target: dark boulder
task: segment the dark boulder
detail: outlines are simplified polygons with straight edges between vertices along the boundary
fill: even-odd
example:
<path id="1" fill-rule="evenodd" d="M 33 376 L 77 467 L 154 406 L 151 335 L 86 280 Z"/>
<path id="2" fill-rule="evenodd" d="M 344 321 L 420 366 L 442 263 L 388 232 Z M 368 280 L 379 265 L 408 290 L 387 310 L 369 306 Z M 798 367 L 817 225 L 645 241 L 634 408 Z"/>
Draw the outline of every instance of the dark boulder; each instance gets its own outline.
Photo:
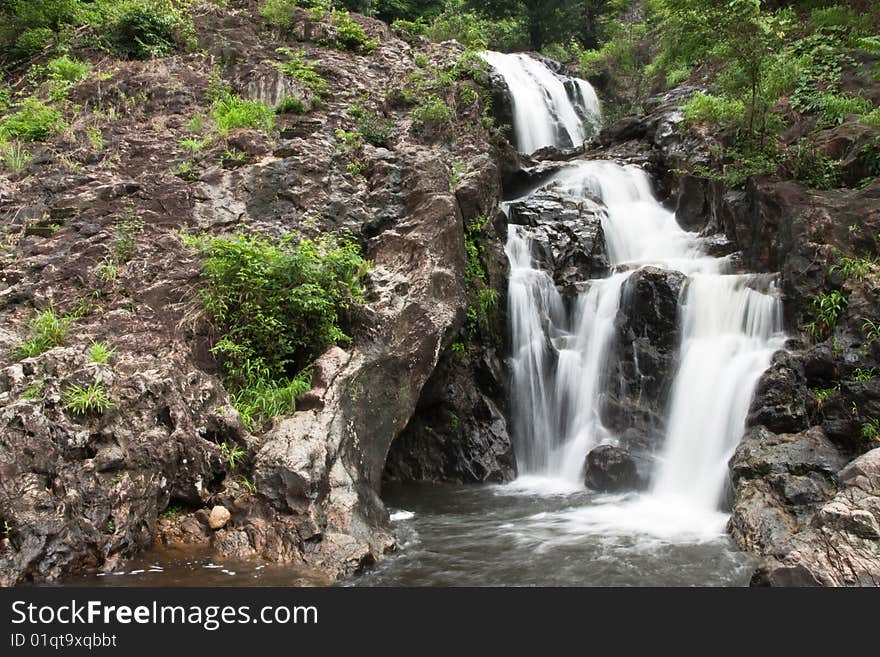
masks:
<path id="1" fill-rule="evenodd" d="M 610 445 L 602 445 L 592 450 L 587 456 L 585 466 L 585 482 L 586 486 L 598 491 L 613 492 L 636 489 L 642 487 L 644 482 L 639 475 L 637 464 L 629 452 L 621 448 Z"/>
<path id="2" fill-rule="evenodd" d="M 562 194 L 551 185 L 509 206 L 509 219 L 512 224 L 523 226 L 522 232 L 532 241 L 533 254 L 539 266 L 549 272 L 558 286 L 572 290 L 585 280 L 604 276 L 609 268 L 601 220 L 602 208 L 598 203 Z"/>
<path id="3" fill-rule="evenodd" d="M 747 421 L 748 426 L 762 425 L 777 433 L 795 433 L 807 429 L 810 424 L 810 418 L 815 408 L 814 398 L 807 387 L 804 369 L 799 357 L 787 351 L 781 351 L 775 354 L 770 366 L 761 377 L 755 390 Z"/>
<path id="4" fill-rule="evenodd" d="M 603 419 L 610 428 L 620 435 L 628 429 L 635 429 L 639 435 L 655 437 L 662 434 L 663 417 L 667 406 L 669 390 L 676 366 L 680 341 L 678 302 L 686 279 L 682 273 L 655 267 L 644 267 L 631 275 L 624 284 L 621 294 L 620 309 L 616 318 L 616 331 L 614 347 L 615 358 L 607 374 L 608 385 L 602 411 Z"/>

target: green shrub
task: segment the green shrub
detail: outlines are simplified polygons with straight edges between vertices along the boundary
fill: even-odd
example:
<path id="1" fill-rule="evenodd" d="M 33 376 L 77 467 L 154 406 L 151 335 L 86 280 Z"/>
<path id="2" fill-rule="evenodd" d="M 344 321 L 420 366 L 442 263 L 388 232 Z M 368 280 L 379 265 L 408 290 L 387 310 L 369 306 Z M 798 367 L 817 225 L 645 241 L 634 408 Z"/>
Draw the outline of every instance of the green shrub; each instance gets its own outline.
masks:
<path id="1" fill-rule="evenodd" d="M 358 130 L 363 137 L 365 141 L 375 146 L 389 148 L 394 139 L 394 122 L 381 116 L 377 113 L 366 109 L 361 104 L 357 104 L 349 109 L 349 114 L 355 119 Z"/>
<path id="2" fill-rule="evenodd" d="M 428 25 L 421 16 L 414 21 L 402 19 L 397 19 L 390 24 L 391 30 L 398 36 L 408 41 L 412 41 L 417 37 L 423 36 L 427 33 Z"/>
<path id="3" fill-rule="evenodd" d="M 39 312 L 29 325 L 30 337 L 19 345 L 16 351 L 17 356 L 21 358 L 27 358 L 39 355 L 61 344 L 68 334 L 72 318 L 58 315 L 52 307 L 44 311 Z"/>
<path id="4" fill-rule="evenodd" d="M 247 421 L 262 421 L 271 415 L 291 411 L 296 396 L 302 392 L 307 377 L 302 370 L 329 345 L 350 340 L 341 327 L 340 314 L 363 299 L 361 280 L 368 267 L 357 245 L 347 239 L 328 234 L 295 243 L 289 234 L 276 242 L 264 237 L 239 234 L 230 238 L 201 236 L 185 238 L 188 245 L 204 256 L 202 300 L 207 313 L 221 335 L 212 351 L 222 360 L 234 403 Z"/>
<path id="5" fill-rule="evenodd" d="M 114 405 L 103 386 L 99 383 L 93 383 L 85 387 L 72 385 L 64 391 L 65 409 L 76 415 L 85 415 L 92 412 L 100 414 Z"/>
<path id="6" fill-rule="evenodd" d="M 154 0 L 150 2 L 124 2 L 114 8 L 105 28 L 105 37 L 115 52 L 128 59 L 144 60 L 169 56 L 175 51 L 177 34 L 181 24 L 181 18 L 169 1 Z"/>
<path id="7" fill-rule="evenodd" d="M 47 63 L 46 68 L 47 77 L 51 80 L 70 84 L 84 80 L 89 77 L 92 67 L 90 63 L 72 59 L 65 55 L 51 60 Z"/>
<path id="8" fill-rule="evenodd" d="M 428 130 L 437 128 L 450 123 L 452 116 L 452 111 L 443 99 L 434 95 L 427 95 L 419 101 L 418 106 L 413 109 L 412 113 L 414 125 Z"/>
<path id="9" fill-rule="evenodd" d="M 33 28 L 25 31 L 15 40 L 15 47 L 25 55 L 29 56 L 37 53 L 45 49 L 54 43 L 56 34 L 52 29 L 46 28 Z"/>
<path id="10" fill-rule="evenodd" d="M 874 261 L 868 258 L 858 258 L 842 257 L 837 263 L 830 268 L 829 272 L 832 273 L 838 271 L 846 278 L 853 278 L 857 280 L 863 280 L 870 274 L 873 268 Z"/>
<path id="11" fill-rule="evenodd" d="M 115 354 L 115 349 L 107 344 L 106 342 L 97 341 L 93 341 L 89 349 L 89 356 L 91 361 L 100 364 L 106 364 Z"/>
<path id="12" fill-rule="evenodd" d="M 306 107 L 304 102 L 301 98 L 294 96 L 286 96 L 276 105 L 275 110 L 276 114 L 294 114 L 301 115 L 306 113 Z"/>
<path id="13" fill-rule="evenodd" d="M 334 10 L 332 14 L 332 22 L 333 28 L 331 37 L 327 40 L 326 45 L 344 50 L 367 52 L 372 52 L 378 45 L 378 41 L 368 39 L 363 27 L 351 18 L 349 12 L 344 10 Z"/>
<path id="14" fill-rule="evenodd" d="M 0 123 L 0 136 L 25 142 L 44 141 L 64 128 L 65 124 L 60 111 L 47 105 L 37 98 L 28 98 L 19 105 L 17 111 L 4 117 Z"/>
<path id="15" fill-rule="evenodd" d="M 740 122 L 744 119 L 746 111 L 745 105 L 741 101 L 720 96 L 697 92 L 683 105 L 683 112 L 686 120 L 691 123 L 707 123 L 723 127 L 730 126 Z"/>
<path id="16" fill-rule="evenodd" d="M 789 151 L 789 160 L 794 178 L 808 186 L 817 189 L 833 189 L 841 186 L 842 174 L 840 162 L 823 155 L 811 144 L 807 142 L 802 142 Z"/>
<path id="17" fill-rule="evenodd" d="M 295 8 L 299 6 L 298 0 L 264 0 L 259 7 L 259 13 L 269 25 L 282 28 L 288 28 L 292 25 Z"/>
<path id="18" fill-rule="evenodd" d="M 259 101 L 243 99 L 236 95 L 228 93 L 214 101 L 211 110 L 211 114 L 219 133 L 225 137 L 231 129 L 244 128 L 253 128 L 269 132 L 275 127 L 275 113 L 273 108 Z"/>
<path id="19" fill-rule="evenodd" d="M 284 74 L 298 80 L 319 98 L 324 97 L 328 92 L 328 86 L 326 81 L 315 69 L 314 63 L 305 61 L 305 51 L 301 50 L 295 52 L 288 48 L 280 48 L 275 51 L 290 58 L 285 62 L 273 62 L 274 66 Z"/>
<path id="20" fill-rule="evenodd" d="M 820 122 L 824 127 L 842 124 L 847 115 L 855 114 L 861 116 L 869 114 L 874 108 L 871 100 L 858 96 L 844 95 L 833 93 L 825 93 L 819 95 L 816 101 L 816 107 L 820 114 Z"/>

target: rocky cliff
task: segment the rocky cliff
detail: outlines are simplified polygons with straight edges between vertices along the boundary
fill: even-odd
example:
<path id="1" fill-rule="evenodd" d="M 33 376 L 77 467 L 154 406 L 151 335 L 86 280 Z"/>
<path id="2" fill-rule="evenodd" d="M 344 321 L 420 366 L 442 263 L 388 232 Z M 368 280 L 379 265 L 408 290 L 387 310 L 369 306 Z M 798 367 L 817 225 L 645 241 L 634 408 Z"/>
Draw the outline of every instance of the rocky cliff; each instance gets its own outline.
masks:
<path id="1" fill-rule="evenodd" d="M 0 177 L 2 240 L 0 412 L 0 584 L 50 580 L 71 572 L 107 569 L 156 540 L 208 543 L 219 553 L 305 563 L 336 577 L 353 572 L 394 547 L 379 492 L 388 449 L 409 427 L 430 425 L 437 440 L 457 441 L 448 467 L 434 462 L 418 471 L 420 447 L 395 458 L 396 472 L 470 480 L 509 479 L 514 469 L 504 417 L 504 377 L 499 360 L 472 340 L 462 354 L 449 349 L 461 337 L 471 299 L 466 284 L 465 228 L 479 215 L 495 216 L 501 185 L 476 83 L 464 75 L 446 79 L 430 92 L 447 102 L 452 114 L 430 124 L 417 122 L 400 92 L 413 80 L 453 69 L 462 53 L 460 46 L 421 43 L 419 68 L 411 45 L 396 38 L 381 21 L 352 16 L 379 45 L 373 52 L 347 52 L 324 45 L 331 18 L 296 9 L 289 30 L 263 27 L 254 2 L 235 2 L 226 10 L 205 4 L 195 14 L 196 51 L 146 62 L 116 60 L 86 49 L 75 54 L 92 62 L 93 73 L 68 91 L 78 110 L 63 135 L 31 146 L 33 158 L 24 171 Z M 225 235 L 241 228 L 270 236 L 349 231 L 372 263 L 365 281 L 366 302 L 348 318 L 352 344 L 330 349 L 314 363 L 313 389 L 299 401 L 298 413 L 249 432 L 233 407 L 211 348 L 214 338 L 199 302 L 201 261 L 183 244 L 180 231 Z M 206 117 L 214 87 L 224 85 L 240 97 L 274 106 L 291 94 L 305 100 L 306 114 L 280 113 L 274 130 L 238 129 L 210 136 L 199 149 L 185 149 L 195 117 Z M 28 337 L 34 312 L 51 308 L 69 324 L 61 344 L 37 356 L 22 358 L 15 348 Z M 348 148 L 336 130 L 353 131 L 355 104 L 390 125 L 388 143 Z M 328 85 L 323 97 L 277 67 L 289 57 L 275 49 L 285 46 L 301 52 Z M 72 412 L 64 393 L 98 383 L 110 401 L 101 413 Z M 95 340 L 116 350 L 102 365 L 91 361 L 87 351 Z M 498 252 L 486 249 L 480 257 L 501 286 Z M 215 523 L 204 508 L 222 504 L 231 516 Z M 112 258 L 122 239 L 133 245 L 124 261 Z M 454 431 L 437 416 L 463 418 Z M 491 225 L 482 240 L 496 243 Z M 86 140 L 97 129 L 102 143 Z M 444 374 L 454 369 L 453 390 Z"/>

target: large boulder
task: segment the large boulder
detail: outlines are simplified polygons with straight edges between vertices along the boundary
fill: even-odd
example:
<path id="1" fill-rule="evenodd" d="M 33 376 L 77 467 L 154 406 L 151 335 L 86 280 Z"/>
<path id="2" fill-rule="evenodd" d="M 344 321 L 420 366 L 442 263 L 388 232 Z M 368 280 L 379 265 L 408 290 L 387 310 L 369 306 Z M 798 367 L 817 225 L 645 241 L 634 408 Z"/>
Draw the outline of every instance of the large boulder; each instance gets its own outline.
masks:
<path id="1" fill-rule="evenodd" d="M 678 304 L 687 278 L 679 272 L 653 267 L 643 267 L 628 277 L 621 291 L 620 309 L 616 317 L 613 350 L 615 355 L 607 372 L 602 417 L 607 426 L 620 435 L 632 429 L 640 436 L 651 440 L 663 435 L 664 418 L 671 384 L 674 377 L 681 338 L 680 334 Z M 629 446 L 634 447 L 647 441 L 641 440 Z"/>
<path id="2" fill-rule="evenodd" d="M 573 294 L 585 280 L 603 276 L 608 270 L 608 262 L 601 219 L 603 210 L 601 204 L 562 193 L 552 183 L 521 200 L 511 203 L 508 211 L 510 223 L 523 227 L 522 232 L 531 240 L 534 258 L 539 266 L 550 273 L 558 286 Z"/>
<path id="3" fill-rule="evenodd" d="M 616 492 L 641 488 L 645 482 L 641 479 L 636 462 L 627 450 L 611 445 L 602 445 L 590 451 L 585 460 L 585 470 L 584 481 L 586 486 L 592 489 L 603 492 Z"/>

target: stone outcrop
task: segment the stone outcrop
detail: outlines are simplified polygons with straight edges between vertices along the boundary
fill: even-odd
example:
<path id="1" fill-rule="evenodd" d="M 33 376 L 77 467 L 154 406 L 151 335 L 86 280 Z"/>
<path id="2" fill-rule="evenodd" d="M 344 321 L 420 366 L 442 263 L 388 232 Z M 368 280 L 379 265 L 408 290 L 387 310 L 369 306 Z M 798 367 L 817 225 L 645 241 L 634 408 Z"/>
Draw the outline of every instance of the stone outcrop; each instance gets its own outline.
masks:
<path id="1" fill-rule="evenodd" d="M 602 445 L 591 450 L 586 459 L 584 480 L 587 487 L 598 491 L 609 492 L 619 492 L 643 487 L 647 482 L 641 477 L 636 463 L 628 451 L 621 448 L 609 445 Z"/>
<path id="2" fill-rule="evenodd" d="M 251 2 L 234 11 L 200 8 L 195 19 L 200 52 L 148 62 L 98 62 L 92 79 L 70 87 L 70 99 L 84 107 L 76 135 L 112 108 L 117 120 L 102 125 L 105 145 L 101 152 L 70 141 L 32 147 L 34 158 L 26 170 L 0 184 L 0 216 L 6 231 L 0 302 L 2 361 L 0 365 L 0 529 L 0 582 L 44 581 L 77 571 L 109 569 L 159 538 L 209 544 L 220 554 L 305 563 L 337 578 L 379 559 L 394 544 L 379 493 L 387 452 L 419 408 L 431 408 L 439 386 L 426 386 L 463 326 L 466 308 L 464 226 L 479 214 L 496 214 L 501 176 L 477 107 L 461 107 L 444 138 L 413 128 L 410 109 L 385 102 L 415 69 L 412 50 L 380 22 L 353 15 L 380 44 L 375 53 L 357 55 L 316 45 L 324 27 L 298 8 L 290 32 L 267 39 Z M 301 398 L 298 412 L 249 433 L 230 404 L 211 347 L 214 339 L 198 300 L 200 263 L 178 237 L 181 229 L 227 235 L 240 227 L 274 236 L 291 231 L 307 236 L 329 231 L 350 231 L 373 264 L 365 282 L 367 302 L 344 318 L 353 343 L 328 350 L 314 365 L 314 389 Z M 456 390 L 442 400 L 444 409 L 463 418 L 459 451 L 473 453 L 469 477 L 502 479 L 511 476 L 510 450 L 499 397 L 480 382 L 482 351 L 474 351 L 474 368 L 456 374 Z M 254 129 L 232 130 L 226 138 L 213 134 L 202 151 L 187 154 L 176 144 L 191 133 L 192 116 L 209 114 L 209 87 L 215 63 L 235 94 L 271 103 L 288 94 L 300 95 L 312 111 L 304 115 L 278 115 L 278 131 L 270 138 Z M 394 137 L 388 149 L 367 145 L 357 154 L 365 175 L 353 175 L 334 130 L 355 128 L 347 109 L 360 102 L 393 122 Z M 50 307 L 75 316 L 61 347 L 22 361 L 12 350 L 26 335 L 34 310 Z M 302 84 L 271 65 L 281 44 L 304 49 L 332 92 L 318 105 Z M 100 381 L 113 406 L 79 417 L 65 407 L 65 390 Z M 101 273 L 122 224 L 134 226 L 135 251 L 112 280 Z M 454 44 L 425 44 L 426 55 L 438 66 L 451 66 L 462 50 Z M 90 341 L 106 340 L 117 352 L 105 366 L 87 362 Z M 458 191 L 450 190 L 453 161 L 465 170 Z M 224 522 L 199 511 L 204 505 L 225 507 Z M 234 148 L 244 155 L 233 163 L 223 154 Z M 180 163 L 188 163 L 188 174 L 174 175 Z M 158 520 L 171 509 L 176 520 Z"/>

